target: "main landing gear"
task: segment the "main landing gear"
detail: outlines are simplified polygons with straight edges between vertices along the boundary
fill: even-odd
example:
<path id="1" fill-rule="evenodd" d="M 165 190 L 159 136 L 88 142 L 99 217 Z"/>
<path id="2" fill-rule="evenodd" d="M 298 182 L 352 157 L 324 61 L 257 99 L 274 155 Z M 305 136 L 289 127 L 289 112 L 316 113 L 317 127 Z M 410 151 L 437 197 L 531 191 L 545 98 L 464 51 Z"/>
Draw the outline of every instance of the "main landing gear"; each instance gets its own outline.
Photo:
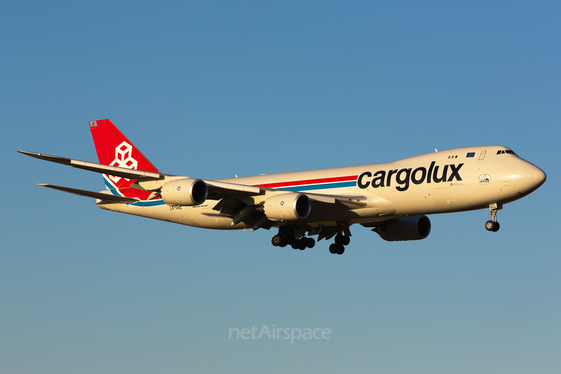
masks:
<path id="1" fill-rule="evenodd" d="M 344 253 L 346 245 L 349 245 L 350 241 L 350 233 L 348 226 L 340 227 L 342 226 L 336 227 L 335 226 L 312 229 L 306 226 L 299 227 L 297 226 L 281 226 L 277 235 L 273 236 L 271 242 L 273 246 L 283 247 L 290 245 L 295 249 L 303 250 L 307 248 L 313 248 L 316 242 L 313 238 L 305 236 L 307 231 L 309 236 L 318 234 L 318 241 L 322 239 L 329 239 L 335 237 L 334 242 L 329 246 L 329 250 L 332 254 L 336 254 L 340 255 Z"/>
<path id="2" fill-rule="evenodd" d="M 503 206 L 496 204 L 490 204 L 489 208 L 490 212 L 487 213 L 492 216 L 492 219 L 487 221 L 485 225 L 486 230 L 493 232 L 497 232 L 499 230 L 500 226 L 499 222 L 497 220 L 497 211 L 503 208 L 501 207 Z"/>
<path id="3" fill-rule="evenodd" d="M 271 241 L 273 246 L 277 246 L 284 247 L 290 244 L 293 249 L 303 250 L 307 248 L 313 248 L 315 245 L 315 241 L 313 238 L 307 237 L 296 238 L 294 234 L 294 229 L 290 227 L 284 226 L 279 227 L 279 233 L 273 237 Z"/>
<path id="4" fill-rule="evenodd" d="M 350 242 L 350 236 L 346 235 L 341 234 L 343 233 L 338 233 L 335 237 L 335 243 L 331 244 L 329 248 L 330 253 L 339 255 L 343 254 L 345 249 L 344 246 L 349 244 Z"/>

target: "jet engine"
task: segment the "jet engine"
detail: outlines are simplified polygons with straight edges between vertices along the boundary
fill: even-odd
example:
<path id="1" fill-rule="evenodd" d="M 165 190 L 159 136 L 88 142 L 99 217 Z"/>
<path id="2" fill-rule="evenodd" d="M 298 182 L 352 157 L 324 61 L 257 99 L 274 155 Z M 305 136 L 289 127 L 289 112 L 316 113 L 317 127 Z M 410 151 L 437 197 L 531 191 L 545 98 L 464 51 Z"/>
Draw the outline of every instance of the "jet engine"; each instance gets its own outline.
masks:
<path id="1" fill-rule="evenodd" d="M 206 183 L 199 179 L 183 178 L 177 180 L 171 181 L 164 184 L 161 189 L 161 196 L 164 202 L 169 205 L 174 205 L 189 206 L 198 205 L 204 203 L 207 197 L 208 191 Z"/>
<path id="2" fill-rule="evenodd" d="M 380 226 L 376 227 L 373 231 L 377 232 L 385 241 L 401 241 L 425 239 L 430 234 L 431 228 L 431 224 L 429 218 L 423 215 L 421 216 L 406 216 L 393 219 Z"/>
<path id="3" fill-rule="evenodd" d="M 263 206 L 264 212 L 268 219 L 273 221 L 290 220 L 303 219 L 307 218 L 311 210 L 311 202 L 307 195 L 300 193 L 286 193 L 273 196 L 266 200 Z"/>

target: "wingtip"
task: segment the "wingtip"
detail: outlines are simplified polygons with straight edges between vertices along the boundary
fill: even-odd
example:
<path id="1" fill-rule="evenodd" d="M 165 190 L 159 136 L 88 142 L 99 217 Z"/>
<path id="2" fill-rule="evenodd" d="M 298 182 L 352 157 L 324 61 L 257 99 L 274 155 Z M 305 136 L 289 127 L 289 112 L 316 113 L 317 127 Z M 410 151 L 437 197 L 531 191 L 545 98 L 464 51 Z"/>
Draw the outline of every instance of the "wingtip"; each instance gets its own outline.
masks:
<path id="1" fill-rule="evenodd" d="M 41 155 L 40 153 L 25 151 L 21 150 L 17 150 L 15 151 L 21 154 L 33 157 L 40 157 Z"/>

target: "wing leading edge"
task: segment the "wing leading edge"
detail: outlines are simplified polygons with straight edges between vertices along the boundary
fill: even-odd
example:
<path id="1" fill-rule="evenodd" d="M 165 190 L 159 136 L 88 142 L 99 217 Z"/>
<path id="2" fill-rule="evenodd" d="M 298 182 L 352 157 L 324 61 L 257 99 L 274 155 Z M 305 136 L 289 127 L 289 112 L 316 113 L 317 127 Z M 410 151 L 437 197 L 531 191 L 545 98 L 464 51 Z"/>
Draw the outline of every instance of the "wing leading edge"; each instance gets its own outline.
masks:
<path id="1" fill-rule="evenodd" d="M 154 180 L 161 179 L 163 175 L 159 173 L 150 172 L 113 166 L 87 162 L 62 157 L 18 150 L 16 151 L 20 153 L 32 157 L 48 161 L 62 164 L 90 171 L 126 178 L 133 179 Z"/>

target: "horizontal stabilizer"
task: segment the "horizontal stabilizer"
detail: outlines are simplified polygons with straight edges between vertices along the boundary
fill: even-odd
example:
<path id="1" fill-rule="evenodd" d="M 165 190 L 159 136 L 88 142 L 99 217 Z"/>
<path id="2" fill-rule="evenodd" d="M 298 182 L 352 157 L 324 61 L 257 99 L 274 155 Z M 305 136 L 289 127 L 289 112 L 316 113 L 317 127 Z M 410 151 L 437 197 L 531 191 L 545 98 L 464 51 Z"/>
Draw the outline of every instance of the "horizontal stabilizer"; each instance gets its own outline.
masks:
<path id="1" fill-rule="evenodd" d="M 89 191 L 60 186 L 45 184 L 37 184 L 40 186 L 46 187 L 57 190 L 78 195 L 92 198 L 99 199 L 105 202 L 112 203 L 133 203 L 138 201 L 138 199 L 112 195 L 107 193 Z"/>
<path id="2" fill-rule="evenodd" d="M 17 152 L 32 157 L 48 161 L 62 164 L 86 170 L 110 175 L 130 179 L 134 179 L 153 180 L 162 178 L 163 174 L 113 166 L 87 162 L 56 156 L 48 155 L 37 153 L 18 150 Z"/>

